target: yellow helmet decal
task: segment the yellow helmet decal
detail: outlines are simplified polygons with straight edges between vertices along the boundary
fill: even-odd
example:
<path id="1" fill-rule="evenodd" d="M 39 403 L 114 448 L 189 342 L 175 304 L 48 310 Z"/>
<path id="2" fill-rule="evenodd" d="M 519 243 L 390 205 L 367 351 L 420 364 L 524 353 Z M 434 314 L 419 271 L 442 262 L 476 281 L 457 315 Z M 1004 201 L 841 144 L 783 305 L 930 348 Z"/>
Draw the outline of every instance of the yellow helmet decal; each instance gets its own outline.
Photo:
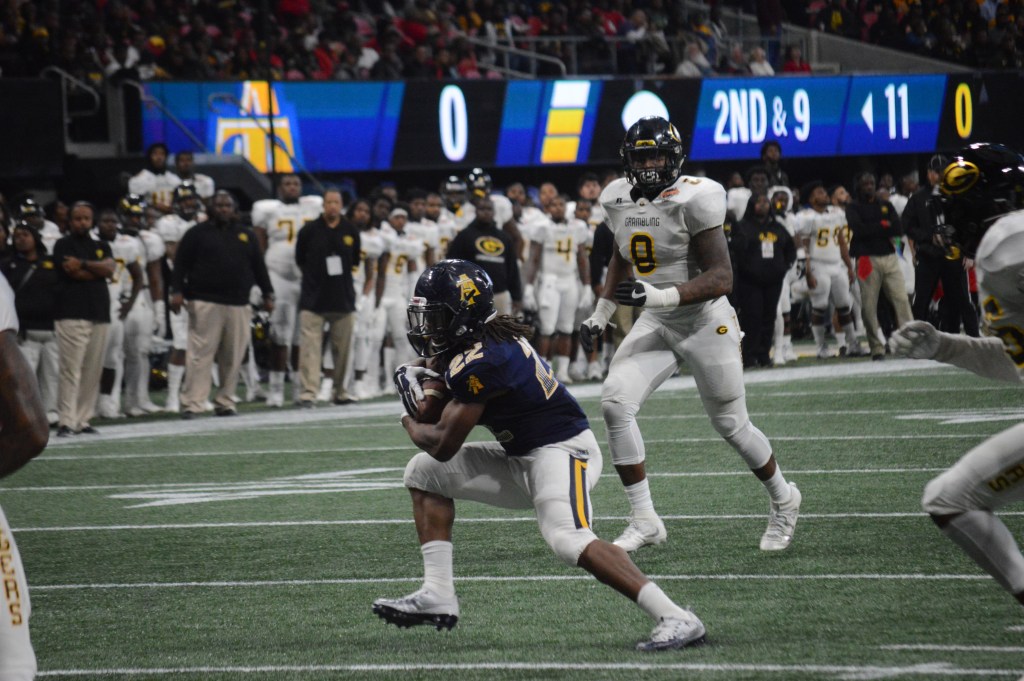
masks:
<path id="1" fill-rule="evenodd" d="M 476 303 L 475 299 L 480 293 L 479 289 L 473 281 L 464 273 L 459 276 L 458 283 L 461 293 L 460 300 L 467 302 L 467 305 L 473 305 Z"/>
<path id="2" fill-rule="evenodd" d="M 962 194 L 974 186 L 980 178 L 980 171 L 974 163 L 967 161 L 957 161 L 948 165 L 944 171 L 940 190 L 945 194 L 952 195 Z"/>

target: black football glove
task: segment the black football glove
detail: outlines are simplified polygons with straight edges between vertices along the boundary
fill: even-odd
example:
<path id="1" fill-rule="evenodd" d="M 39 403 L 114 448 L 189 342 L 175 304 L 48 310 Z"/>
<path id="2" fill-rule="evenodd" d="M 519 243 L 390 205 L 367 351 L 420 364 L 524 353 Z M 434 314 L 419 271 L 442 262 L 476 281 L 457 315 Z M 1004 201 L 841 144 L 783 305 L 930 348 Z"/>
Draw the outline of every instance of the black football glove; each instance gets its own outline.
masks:
<path id="1" fill-rule="evenodd" d="M 620 282 L 615 289 L 614 296 L 619 304 L 637 307 L 654 308 L 675 307 L 680 304 L 680 296 L 677 288 L 673 286 L 665 289 L 660 289 L 646 282 L 632 279 Z"/>
<path id="2" fill-rule="evenodd" d="M 606 327 L 610 325 L 610 318 L 615 310 L 615 304 L 604 298 L 600 298 L 597 302 L 595 309 L 592 315 L 583 321 L 579 329 L 580 344 L 586 353 L 593 352 L 595 345 L 595 340 L 603 334 Z"/>

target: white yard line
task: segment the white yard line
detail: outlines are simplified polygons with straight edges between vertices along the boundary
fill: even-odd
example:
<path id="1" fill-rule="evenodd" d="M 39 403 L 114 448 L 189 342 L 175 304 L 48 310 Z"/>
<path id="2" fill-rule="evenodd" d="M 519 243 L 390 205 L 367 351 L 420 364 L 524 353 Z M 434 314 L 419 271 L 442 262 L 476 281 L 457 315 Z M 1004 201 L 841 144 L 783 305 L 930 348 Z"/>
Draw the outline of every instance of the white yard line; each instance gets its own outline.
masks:
<path id="1" fill-rule="evenodd" d="M 22 527 L 12 528 L 13 533 L 128 531 L 280 527 L 354 526 L 391 525 L 412 523 L 410 518 L 386 519 L 312 520 L 185 523 L 102 525 Z M 886 519 L 916 519 L 928 517 L 925 513 L 916 512 L 866 513 L 801 513 L 800 520 Z M 704 514 L 698 515 L 661 515 L 662 520 L 677 521 L 708 521 L 763 520 L 766 514 Z M 461 524 L 478 523 L 537 522 L 534 516 L 510 516 L 477 518 L 461 517 L 456 521 Z M 596 520 L 606 522 L 628 520 L 628 516 L 599 516 Z M 1000 517 L 1015 517 L 1024 516 L 1024 511 L 999 512 Z"/>
<path id="2" fill-rule="evenodd" d="M 83 669 L 41 670 L 36 677 L 163 675 L 206 674 L 289 674 L 333 672 L 338 673 L 359 673 L 378 672 L 382 675 L 413 672 L 447 672 L 528 671 L 541 672 L 570 671 L 622 671 L 626 673 L 663 671 L 719 674 L 724 673 L 752 673 L 828 675 L 838 679 L 882 679 L 914 676 L 928 678 L 961 676 L 992 677 L 1018 677 L 1024 670 L 996 669 L 961 667 L 945 662 L 937 662 L 900 666 L 862 665 L 806 665 L 723 663 L 646 663 L 631 661 L 622 663 L 527 662 L 498 662 L 431 664 L 351 664 L 212 666 L 144 668 L 139 667 Z"/>
<path id="3" fill-rule="evenodd" d="M 31 591 L 34 596 L 38 592 L 92 589 L 97 590 L 183 588 L 247 588 L 377 584 L 382 583 L 422 583 L 422 575 L 414 577 L 386 577 L 290 580 L 224 580 L 173 582 L 105 583 L 90 583 L 41 585 L 31 584 Z M 853 574 L 816 574 L 783 575 L 777 574 L 705 574 L 683 575 L 649 575 L 650 579 L 660 581 L 986 581 L 991 580 L 990 576 L 977 574 Z M 593 581 L 593 577 L 584 573 L 567 575 L 525 575 L 511 576 L 489 575 L 456 577 L 455 581 L 460 583 Z"/>
<path id="4" fill-rule="evenodd" d="M 950 644 L 894 644 L 878 646 L 880 649 L 889 650 L 912 651 L 950 651 L 973 652 L 1012 653 L 1024 653 L 1024 647 L 1001 646 L 968 645 Z"/>

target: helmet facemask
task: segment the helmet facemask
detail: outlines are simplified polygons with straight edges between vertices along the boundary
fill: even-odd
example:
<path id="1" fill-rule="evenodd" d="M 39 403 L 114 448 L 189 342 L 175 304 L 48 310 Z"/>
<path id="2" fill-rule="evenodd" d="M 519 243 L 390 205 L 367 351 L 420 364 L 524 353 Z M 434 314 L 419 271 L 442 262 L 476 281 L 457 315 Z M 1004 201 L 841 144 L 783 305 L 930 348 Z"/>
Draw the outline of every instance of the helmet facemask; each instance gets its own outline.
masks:
<path id="1" fill-rule="evenodd" d="M 446 351 L 451 345 L 446 333 L 453 318 L 453 313 L 447 306 L 441 303 L 429 303 L 426 298 L 416 296 L 411 299 L 407 311 L 409 330 L 407 334 L 408 339 L 418 356 L 425 358 L 433 357 Z"/>

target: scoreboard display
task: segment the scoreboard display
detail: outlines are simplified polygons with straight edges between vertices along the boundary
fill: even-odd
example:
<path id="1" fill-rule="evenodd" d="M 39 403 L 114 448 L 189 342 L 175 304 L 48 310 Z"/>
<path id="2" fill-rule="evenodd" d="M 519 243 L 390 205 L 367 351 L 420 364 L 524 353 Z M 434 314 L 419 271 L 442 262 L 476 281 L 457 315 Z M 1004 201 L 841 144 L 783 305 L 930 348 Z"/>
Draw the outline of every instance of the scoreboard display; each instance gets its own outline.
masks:
<path id="1" fill-rule="evenodd" d="M 165 141 L 173 151 L 195 147 L 183 128 L 213 152 L 244 154 L 260 171 L 306 169 L 312 172 L 463 169 L 585 164 L 615 165 L 624 129 L 646 114 L 668 117 L 687 138 L 693 161 L 756 160 L 763 142 L 776 139 L 787 158 L 927 153 L 953 150 L 971 141 L 997 141 L 1015 148 L 1024 148 L 1024 133 L 1011 112 L 1024 110 L 1024 73 L 908 74 L 640 80 L 612 79 L 429 81 L 337 83 L 269 83 L 261 80 L 230 83 L 150 83 L 145 86 L 170 115 L 154 107 L 145 108 L 143 124 L 145 142 Z"/>

